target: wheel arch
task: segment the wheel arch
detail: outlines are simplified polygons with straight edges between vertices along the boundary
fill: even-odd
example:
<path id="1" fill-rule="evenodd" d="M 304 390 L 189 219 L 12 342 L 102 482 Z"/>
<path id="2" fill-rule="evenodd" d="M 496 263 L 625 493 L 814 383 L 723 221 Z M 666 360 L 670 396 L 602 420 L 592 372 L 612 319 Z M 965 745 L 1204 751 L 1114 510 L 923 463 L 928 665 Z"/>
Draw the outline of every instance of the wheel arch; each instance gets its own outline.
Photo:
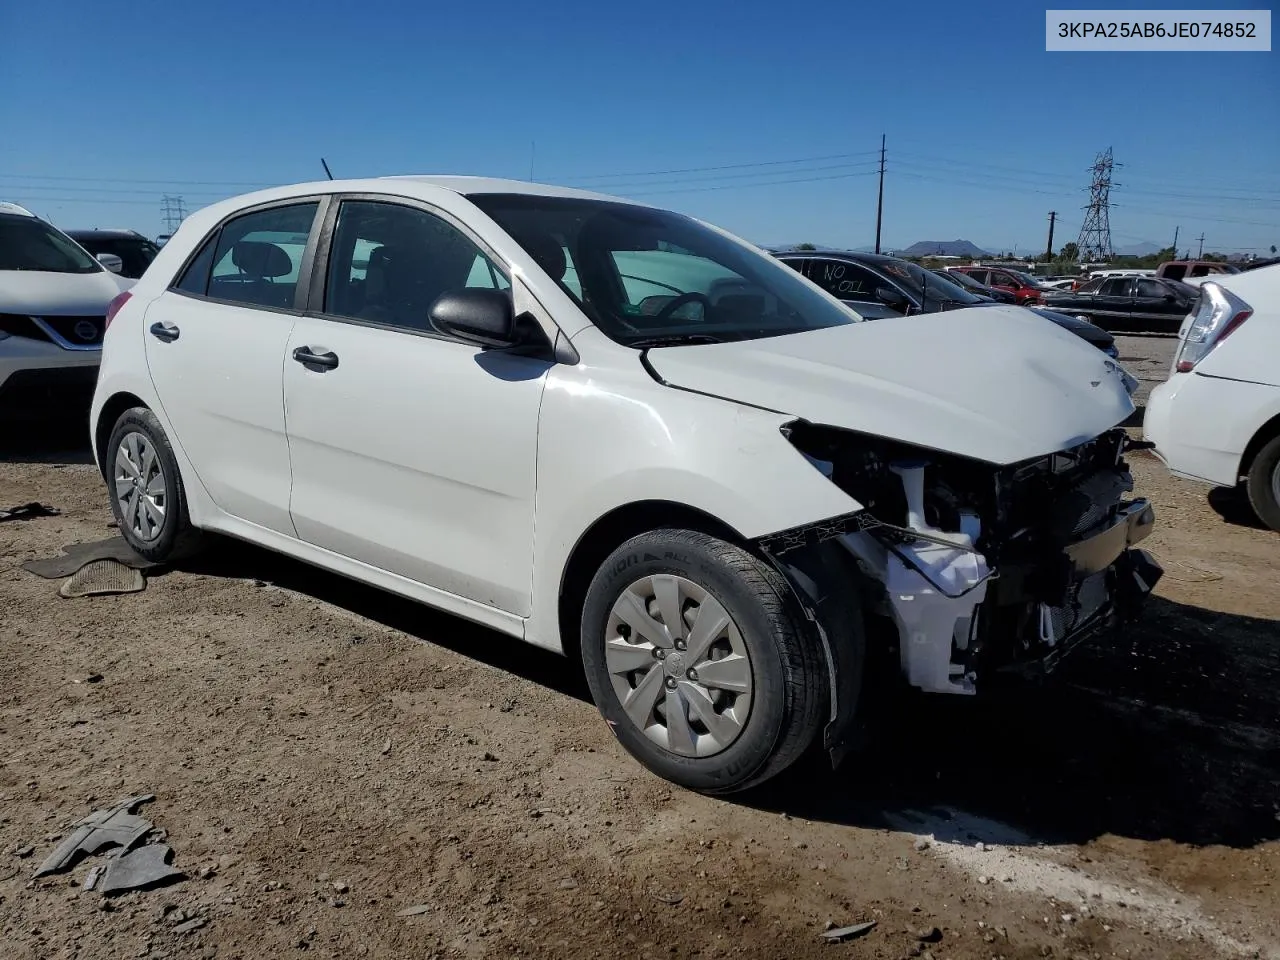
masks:
<path id="1" fill-rule="evenodd" d="M 1256 431 L 1243 452 L 1238 470 L 1239 476 L 1247 476 L 1252 468 L 1254 461 L 1258 454 L 1271 440 L 1280 435 L 1280 414 L 1276 414 L 1267 421 Z"/>
<path id="2" fill-rule="evenodd" d="M 680 502 L 655 499 L 631 502 L 614 508 L 598 518 L 578 537 L 561 572 L 558 605 L 559 636 L 564 654 L 581 668 L 580 631 L 580 615 L 589 584 L 602 563 L 618 546 L 637 535 L 660 528 L 688 529 L 718 537 L 748 549 L 752 545 L 733 527 L 708 512 Z"/>
<path id="3" fill-rule="evenodd" d="M 97 467 L 105 480 L 107 473 L 105 448 L 117 420 L 127 410 L 137 407 L 151 409 L 147 403 L 136 395 L 126 391 L 121 391 L 114 394 L 103 404 L 93 428 L 94 445 Z"/>

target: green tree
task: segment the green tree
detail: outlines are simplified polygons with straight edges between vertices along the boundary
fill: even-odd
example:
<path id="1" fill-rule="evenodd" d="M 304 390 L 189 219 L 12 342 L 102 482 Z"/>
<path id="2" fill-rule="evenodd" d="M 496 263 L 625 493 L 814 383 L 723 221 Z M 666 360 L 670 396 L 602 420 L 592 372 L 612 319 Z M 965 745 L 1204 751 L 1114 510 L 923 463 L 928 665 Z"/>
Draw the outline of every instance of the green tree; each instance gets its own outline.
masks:
<path id="1" fill-rule="evenodd" d="M 801 243 L 797 245 L 796 249 L 802 251 L 811 251 L 816 250 L 816 246 L 814 244 L 805 242 L 807 243 Z"/>
<path id="2" fill-rule="evenodd" d="M 1274 244 L 1270 246 L 1270 251 L 1273 256 L 1277 253 L 1277 248 Z"/>
<path id="3" fill-rule="evenodd" d="M 1079 252 L 1076 242 L 1069 242 L 1062 247 L 1060 255 L 1063 260 L 1072 262 L 1077 261 Z"/>

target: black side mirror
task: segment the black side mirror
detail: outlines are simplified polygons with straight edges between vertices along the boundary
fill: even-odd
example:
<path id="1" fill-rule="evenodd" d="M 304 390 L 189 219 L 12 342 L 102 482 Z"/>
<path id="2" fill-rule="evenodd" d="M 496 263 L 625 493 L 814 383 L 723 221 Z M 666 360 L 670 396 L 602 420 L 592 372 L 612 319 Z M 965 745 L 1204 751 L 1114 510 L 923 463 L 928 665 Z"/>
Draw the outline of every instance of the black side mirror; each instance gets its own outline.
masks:
<path id="1" fill-rule="evenodd" d="M 911 304 L 907 297 L 895 288 L 888 286 L 879 286 L 876 291 L 876 297 L 882 303 L 892 309 L 899 310 L 904 312 L 909 309 Z"/>
<path id="2" fill-rule="evenodd" d="M 516 325 L 512 300 L 508 292 L 490 289 L 461 289 L 440 294 L 429 310 L 429 319 L 433 327 L 442 333 L 485 348 L 500 348 L 512 346 L 520 342 L 521 337 Z"/>

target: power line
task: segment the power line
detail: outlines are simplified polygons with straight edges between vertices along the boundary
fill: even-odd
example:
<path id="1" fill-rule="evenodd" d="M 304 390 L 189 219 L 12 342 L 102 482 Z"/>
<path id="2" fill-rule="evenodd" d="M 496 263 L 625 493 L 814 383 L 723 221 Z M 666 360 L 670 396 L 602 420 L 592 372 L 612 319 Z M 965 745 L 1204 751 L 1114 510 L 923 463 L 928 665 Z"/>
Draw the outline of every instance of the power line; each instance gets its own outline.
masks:
<path id="1" fill-rule="evenodd" d="M 557 178 L 579 182 L 584 182 L 611 179 L 627 179 L 635 177 L 643 177 L 760 167 L 789 165 L 859 157 L 877 154 L 879 150 L 870 150 L 851 153 L 836 154 L 794 159 L 765 161 L 642 172 L 606 174 Z"/>
<path id="2" fill-rule="evenodd" d="M 740 173 L 719 174 L 703 177 L 684 177 L 674 180 L 611 184 L 601 185 L 599 189 L 614 190 L 622 190 L 633 186 L 645 189 L 652 186 L 677 185 L 689 183 L 710 182 L 732 179 L 740 179 L 797 174 L 807 174 L 839 170 L 846 171 L 867 166 L 874 166 L 878 161 L 860 161 L 855 163 L 840 163 L 806 168 L 801 170 L 787 171 L 756 171 Z M 570 181 L 565 184 L 572 186 L 584 181 Z"/>
<path id="3" fill-rule="evenodd" d="M 619 191 L 625 196 L 633 197 L 679 193 L 687 193 L 711 191 L 730 189 L 743 189 L 755 187 L 780 185 L 834 180 L 877 175 L 878 170 L 865 171 L 806 178 L 795 178 L 762 182 L 698 187 L 683 189 L 670 189 L 666 190 L 634 192 L 630 191 Z"/>

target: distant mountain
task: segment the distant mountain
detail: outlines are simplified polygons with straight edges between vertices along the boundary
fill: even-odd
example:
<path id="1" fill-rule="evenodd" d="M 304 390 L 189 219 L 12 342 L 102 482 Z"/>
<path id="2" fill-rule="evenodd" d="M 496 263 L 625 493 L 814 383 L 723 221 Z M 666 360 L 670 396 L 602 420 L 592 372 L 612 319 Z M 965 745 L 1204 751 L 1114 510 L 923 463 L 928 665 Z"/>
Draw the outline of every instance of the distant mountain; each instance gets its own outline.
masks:
<path id="1" fill-rule="evenodd" d="M 970 241 L 964 240 L 942 241 L 928 240 L 917 242 L 906 248 L 896 251 L 899 256 L 908 257 L 947 256 L 954 256 L 979 258 L 989 256 L 989 254 Z"/>
<path id="2" fill-rule="evenodd" d="M 1145 257 L 1160 252 L 1163 247 L 1158 244 L 1150 242 L 1140 242 L 1123 247 L 1119 247 L 1114 250 L 1115 254 L 1122 256 L 1126 256 Z"/>

